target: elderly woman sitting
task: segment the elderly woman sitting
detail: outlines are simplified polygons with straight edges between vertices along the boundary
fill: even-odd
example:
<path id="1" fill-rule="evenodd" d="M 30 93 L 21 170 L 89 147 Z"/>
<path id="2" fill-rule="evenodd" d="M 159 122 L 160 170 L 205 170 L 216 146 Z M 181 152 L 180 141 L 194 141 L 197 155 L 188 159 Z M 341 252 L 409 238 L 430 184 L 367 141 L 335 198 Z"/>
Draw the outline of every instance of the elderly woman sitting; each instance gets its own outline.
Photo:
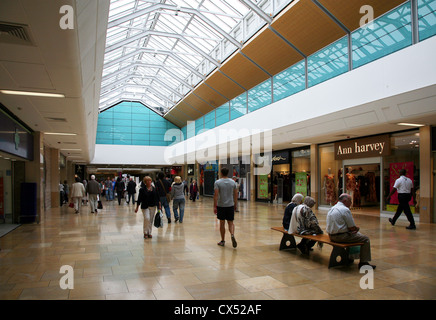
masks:
<path id="1" fill-rule="evenodd" d="M 324 233 L 320 227 L 317 219 L 311 208 L 314 206 L 315 202 L 314 198 L 307 196 L 302 204 L 297 206 L 293 211 L 290 224 L 289 233 L 294 233 L 310 235 L 311 234 L 315 235 Z M 307 254 L 311 249 L 315 245 L 316 241 L 306 239 L 302 239 L 300 243 L 297 246 L 303 254 Z"/>
<path id="2" fill-rule="evenodd" d="M 290 224 L 290 222 L 294 208 L 301 204 L 302 204 L 304 197 L 302 194 L 298 193 L 293 196 L 293 197 L 291 201 L 286 207 L 284 213 L 283 221 L 282 224 L 285 230 L 288 231 Z"/>

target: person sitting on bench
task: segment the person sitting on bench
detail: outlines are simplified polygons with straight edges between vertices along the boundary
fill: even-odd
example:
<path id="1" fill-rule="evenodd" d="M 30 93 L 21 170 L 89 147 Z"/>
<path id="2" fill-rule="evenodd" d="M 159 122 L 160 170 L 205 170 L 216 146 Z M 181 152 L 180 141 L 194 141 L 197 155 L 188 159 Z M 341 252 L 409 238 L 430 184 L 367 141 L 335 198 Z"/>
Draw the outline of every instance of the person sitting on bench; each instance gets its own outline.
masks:
<path id="1" fill-rule="evenodd" d="M 297 233 L 301 235 L 314 235 L 323 234 L 323 232 L 319 225 L 318 221 L 316 217 L 311 208 L 315 205 L 315 200 L 311 197 L 307 196 L 304 200 L 303 204 L 299 205 L 294 208 L 292 215 L 289 229 L 289 233 Z M 308 253 L 316 243 L 316 241 L 303 238 L 297 246 L 300 251 L 304 254 L 308 254 Z"/>
<path id="2" fill-rule="evenodd" d="M 285 230 L 288 231 L 289 229 L 290 222 L 294 208 L 301 204 L 302 204 L 304 197 L 301 193 L 296 193 L 293 197 L 290 203 L 286 206 L 283 219 L 282 224 Z"/>
<path id="3" fill-rule="evenodd" d="M 339 196 L 337 204 L 331 208 L 327 214 L 326 229 L 331 241 L 339 243 L 348 243 L 361 242 L 365 243 L 361 246 L 360 253 L 360 261 L 358 265 L 359 269 L 366 264 L 374 269 L 377 267 L 368 263 L 371 261 L 371 256 L 370 241 L 368 237 L 359 232 L 360 228 L 355 225 L 350 209 L 352 199 L 350 195 L 344 193 Z"/>

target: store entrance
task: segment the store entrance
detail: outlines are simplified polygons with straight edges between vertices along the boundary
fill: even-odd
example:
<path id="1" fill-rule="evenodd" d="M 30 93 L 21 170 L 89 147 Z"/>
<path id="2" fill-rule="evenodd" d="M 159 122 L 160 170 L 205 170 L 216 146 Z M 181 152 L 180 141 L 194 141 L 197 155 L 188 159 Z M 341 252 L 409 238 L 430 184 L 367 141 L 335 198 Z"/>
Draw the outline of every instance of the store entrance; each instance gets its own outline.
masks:
<path id="1" fill-rule="evenodd" d="M 346 164 L 344 160 L 343 173 L 343 191 L 351 195 L 352 201 L 351 210 L 358 211 L 367 214 L 379 216 L 381 208 L 380 203 L 381 190 L 380 189 L 381 184 L 380 181 L 380 163 L 366 163 L 358 164 L 360 163 Z"/>

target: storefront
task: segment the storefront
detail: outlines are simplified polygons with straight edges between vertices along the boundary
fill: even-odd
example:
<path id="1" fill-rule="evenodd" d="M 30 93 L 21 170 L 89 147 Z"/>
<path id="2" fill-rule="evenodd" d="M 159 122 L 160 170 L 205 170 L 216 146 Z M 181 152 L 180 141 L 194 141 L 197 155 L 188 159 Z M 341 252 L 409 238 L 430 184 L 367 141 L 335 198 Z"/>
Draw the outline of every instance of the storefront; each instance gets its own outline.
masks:
<path id="1" fill-rule="evenodd" d="M 238 199 L 245 200 L 249 200 L 250 180 L 249 181 L 250 173 L 250 156 L 242 156 L 242 157 L 231 159 L 227 159 L 227 164 L 222 164 L 220 168 L 225 167 L 229 170 L 229 178 L 235 177 L 238 188 Z"/>
<path id="2" fill-rule="evenodd" d="M 0 126 L 1 130 L 0 135 L 0 223 L 20 223 L 21 210 L 21 189 L 25 174 L 25 161 L 33 161 L 33 136 L 31 130 L 23 124 L 12 114 L 4 106 L 0 104 Z M 35 200 L 37 199 L 28 199 L 29 203 Z"/>
<path id="3" fill-rule="evenodd" d="M 276 151 L 272 153 L 272 173 L 256 176 L 256 200 L 263 201 L 270 201 L 274 203 L 289 203 L 295 193 L 300 193 L 305 196 L 310 195 L 310 148 Z"/>
<path id="4" fill-rule="evenodd" d="M 214 194 L 214 184 L 215 182 L 218 178 L 218 169 L 219 167 L 217 163 L 210 163 L 208 162 L 203 165 L 201 164 L 199 165 L 200 169 L 200 175 L 199 179 L 198 184 L 200 188 L 200 194 L 206 196 L 213 196 Z"/>
<path id="5" fill-rule="evenodd" d="M 352 200 L 351 209 L 379 216 L 380 212 L 387 213 L 392 213 L 396 211 L 398 203 L 397 195 L 392 196 L 388 204 L 386 198 L 392 188 L 395 181 L 399 176 L 399 169 L 407 169 L 407 175 L 414 183 L 417 195 L 417 205 L 413 206 L 413 200 L 410 204 L 413 213 L 419 213 L 419 151 L 420 135 L 418 130 L 380 135 L 335 142 L 319 146 L 319 167 L 320 171 L 319 182 L 319 206 L 324 207 L 329 207 L 335 204 L 339 195 L 343 193 L 351 194 Z"/>

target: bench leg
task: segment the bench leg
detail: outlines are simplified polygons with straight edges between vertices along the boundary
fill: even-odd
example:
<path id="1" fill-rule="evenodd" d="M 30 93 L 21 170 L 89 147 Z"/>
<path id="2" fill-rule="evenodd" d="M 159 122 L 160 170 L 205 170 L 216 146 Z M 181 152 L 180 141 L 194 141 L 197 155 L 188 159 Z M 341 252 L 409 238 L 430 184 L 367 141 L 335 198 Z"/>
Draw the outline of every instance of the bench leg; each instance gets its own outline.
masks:
<path id="1" fill-rule="evenodd" d="M 289 249 L 294 248 L 296 248 L 296 244 L 294 236 L 287 234 L 284 233 L 281 241 L 279 250 Z M 288 243 L 289 241 L 289 245 Z"/>
<path id="2" fill-rule="evenodd" d="M 349 253 L 347 249 L 339 247 L 333 246 L 332 252 L 330 257 L 329 268 L 337 266 L 348 265 L 354 261 L 350 259 L 349 258 Z M 336 261 L 338 257 L 340 257 L 340 261 Z"/>

